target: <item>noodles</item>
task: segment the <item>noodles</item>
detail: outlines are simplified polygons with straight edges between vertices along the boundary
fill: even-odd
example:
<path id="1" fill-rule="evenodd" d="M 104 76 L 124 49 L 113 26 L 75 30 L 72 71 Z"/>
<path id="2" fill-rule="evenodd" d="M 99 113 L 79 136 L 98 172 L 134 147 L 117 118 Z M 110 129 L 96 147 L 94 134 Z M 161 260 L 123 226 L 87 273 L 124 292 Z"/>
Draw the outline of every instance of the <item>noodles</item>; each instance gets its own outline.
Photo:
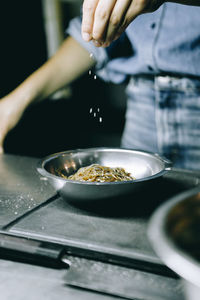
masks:
<path id="1" fill-rule="evenodd" d="M 80 168 L 76 173 L 68 177 L 67 179 L 74 180 L 82 181 L 95 182 L 107 182 L 124 181 L 128 181 L 136 179 L 134 178 L 122 168 L 118 167 L 112 168 L 104 166 L 102 166 L 98 164 L 92 164 L 92 165 Z"/>

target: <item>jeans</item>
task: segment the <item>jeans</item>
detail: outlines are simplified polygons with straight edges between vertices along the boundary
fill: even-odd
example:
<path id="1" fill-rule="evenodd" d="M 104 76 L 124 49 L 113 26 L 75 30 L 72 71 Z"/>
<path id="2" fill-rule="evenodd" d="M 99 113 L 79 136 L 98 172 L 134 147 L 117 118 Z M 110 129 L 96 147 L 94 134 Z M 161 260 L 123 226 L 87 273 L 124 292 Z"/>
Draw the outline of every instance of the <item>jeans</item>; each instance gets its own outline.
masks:
<path id="1" fill-rule="evenodd" d="M 125 128 L 123 133 L 121 146 L 124 148 L 138 149 L 158 153 L 172 161 L 174 167 L 195 170 L 200 170 L 200 80 L 183 77 L 182 78 L 167 76 L 157 76 L 153 77 L 144 76 L 140 77 L 132 77 L 127 87 L 127 107 Z"/>

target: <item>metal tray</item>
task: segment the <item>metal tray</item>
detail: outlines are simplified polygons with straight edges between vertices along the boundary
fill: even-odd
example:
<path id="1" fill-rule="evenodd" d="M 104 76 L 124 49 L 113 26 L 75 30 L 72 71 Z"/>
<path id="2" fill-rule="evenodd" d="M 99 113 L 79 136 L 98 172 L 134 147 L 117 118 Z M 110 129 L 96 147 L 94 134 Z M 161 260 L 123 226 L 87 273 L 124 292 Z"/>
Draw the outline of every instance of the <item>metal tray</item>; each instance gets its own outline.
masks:
<path id="1" fill-rule="evenodd" d="M 104 259 L 106 257 L 131 266 L 137 266 L 157 272 L 160 267 L 160 272 L 165 272 L 163 264 L 152 249 L 146 235 L 146 230 L 149 218 L 158 205 L 173 195 L 198 185 L 200 181 L 198 174 L 181 170 L 173 170 L 163 177 L 156 185 L 152 185 L 141 193 L 128 198 L 117 198 L 109 202 L 103 201 L 94 204 L 91 202 L 85 203 L 81 206 L 75 206 L 71 203 L 59 197 L 34 211 L 11 226 L 6 228 L 9 232 L 16 235 L 59 244 L 65 246 L 69 250 L 77 254 L 81 254 L 87 257 L 87 253 L 93 254 L 96 259 Z"/>

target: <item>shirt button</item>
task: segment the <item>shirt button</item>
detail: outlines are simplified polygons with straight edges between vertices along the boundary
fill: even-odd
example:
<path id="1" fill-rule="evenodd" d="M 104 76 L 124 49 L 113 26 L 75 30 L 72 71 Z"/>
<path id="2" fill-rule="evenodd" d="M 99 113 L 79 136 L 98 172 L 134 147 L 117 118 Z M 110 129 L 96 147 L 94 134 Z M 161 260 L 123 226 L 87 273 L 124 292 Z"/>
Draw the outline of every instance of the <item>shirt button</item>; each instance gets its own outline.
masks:
<path id="1" fill-rule="evenodd" d="M 149 65 L 147 66 L 149 71 L 154 71 L 154 69 Z"/>
<path id="2" fill-rule="evenodd" d="M 156 23 L 152 23 L 151 26 L 152 30 L 153 29 L 156 27 Z"/>

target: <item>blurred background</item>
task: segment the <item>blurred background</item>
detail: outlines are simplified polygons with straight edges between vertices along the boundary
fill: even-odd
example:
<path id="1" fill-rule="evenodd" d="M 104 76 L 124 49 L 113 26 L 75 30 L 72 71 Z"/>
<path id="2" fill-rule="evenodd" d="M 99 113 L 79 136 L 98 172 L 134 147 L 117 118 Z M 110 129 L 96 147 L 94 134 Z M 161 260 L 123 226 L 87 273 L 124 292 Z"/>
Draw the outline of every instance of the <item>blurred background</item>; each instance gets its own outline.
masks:
<path id="1" fill-rule="evenodd" d="M 93 75 L 86 74 L 70 86 L 58 92 L 49 99 L 40 103 L 32 105 L 26 112 L 20 122 L 8 135 L 5 142 L 5 151 L 9 153 L 40 157 L 53 153 L 70 149 L 102 146 L 111 146 L 115 147 L 120 145 L 120 139 L 124 124 L 124 115 L 126 103 L 124 95 L 124 86 L 105 83 L 98 78 L 95 80 Z M 20 0 L 16 1 L 1 1 L 0 7 L 1 13 L 1 80 L 0 97 L 4 96 L 16 87 L 28 76 L 45 62 L 56 50 L 62 42 L 64 38 L 64 33 L 70 19 L 78 15 L 80 11 L 82 0 Z M 96 111 L 96 117 L 93 115 Z"/>

